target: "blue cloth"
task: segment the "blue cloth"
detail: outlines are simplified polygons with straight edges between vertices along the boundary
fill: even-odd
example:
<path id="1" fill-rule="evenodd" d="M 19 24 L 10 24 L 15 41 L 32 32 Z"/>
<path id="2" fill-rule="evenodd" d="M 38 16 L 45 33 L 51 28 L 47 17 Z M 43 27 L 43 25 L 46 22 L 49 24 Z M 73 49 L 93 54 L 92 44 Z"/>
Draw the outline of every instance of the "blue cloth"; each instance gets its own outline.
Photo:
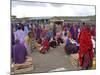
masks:
<path id="1" fill-rule="evenodd" d="M 68 38 L 66 42 L 66 46 L 67 48 L 70 44 L 70 39 Z"/>
<path id="2" fill-rule="evenodd" d="M 54 32 L 50 31 L 48 32 L 47 33 L 47 37 L 49 38 L 53 37 L 53 33 Z"/>
<path id="3" fill-rule="evenodd" d="M 76 38 L 77 40 L 78 34 L 78 26 L 75 31 L 73 27 L 73 25 L 70 29 L 71 34 L 73 39 Z"/>
<path id="4" fill-rule="evenodd" d="M 72 33 L 72 39 L 74 36 L 74 30 L 73 25 L 70 29 L 71 35 Z"/>

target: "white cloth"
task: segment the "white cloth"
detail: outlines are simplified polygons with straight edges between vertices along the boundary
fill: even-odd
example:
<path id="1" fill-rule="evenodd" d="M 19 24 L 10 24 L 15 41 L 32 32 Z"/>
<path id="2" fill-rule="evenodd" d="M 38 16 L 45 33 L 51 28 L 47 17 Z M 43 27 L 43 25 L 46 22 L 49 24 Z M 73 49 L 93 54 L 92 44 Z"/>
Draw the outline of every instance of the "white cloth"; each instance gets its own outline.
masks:
<path id="1" fill-rule="evenodd" d="M 76 44 L 76 46 L 80 46 L 79 45 L 75 40 L 71 40 L 71 43 Z"/>

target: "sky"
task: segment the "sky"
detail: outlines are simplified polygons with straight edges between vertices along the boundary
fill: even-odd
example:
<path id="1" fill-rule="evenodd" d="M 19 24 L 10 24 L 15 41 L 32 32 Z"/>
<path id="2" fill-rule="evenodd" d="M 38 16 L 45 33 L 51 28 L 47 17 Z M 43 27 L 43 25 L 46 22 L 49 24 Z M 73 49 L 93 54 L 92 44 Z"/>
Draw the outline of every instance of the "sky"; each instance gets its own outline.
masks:
<path id="1" fill-rule="evenodd" d="M 56 4 L 44 3 L 30 2 L 25 2 L 21 1 L 23 2 L 16 1 L 12 1 L 12 8 L 11 12 L 12 10 L 11 14 L 17 16 L 18 18 L 23 17 L 36 17 L 51 16 L 84 16 L 95 15 L 95 7 L 93 6 L 80 5 L 74 5 L 62 4 Z M 44 1 L 48 2 L 46 0 L 42 0 L 42 1 L 46 2 Z M 57 0 L 52 1 L 52 0 L 50 1 L 53 2 Z M 64 3 L 63 1 L 65 0 L 61 1 Z M 72 4 L 74 3 L 75 4 L 74 1 Z M 37 0 L 40 1 L 41 1 L 41 0 Z M 58 3 L 60 3 L 59 1 Z"/>

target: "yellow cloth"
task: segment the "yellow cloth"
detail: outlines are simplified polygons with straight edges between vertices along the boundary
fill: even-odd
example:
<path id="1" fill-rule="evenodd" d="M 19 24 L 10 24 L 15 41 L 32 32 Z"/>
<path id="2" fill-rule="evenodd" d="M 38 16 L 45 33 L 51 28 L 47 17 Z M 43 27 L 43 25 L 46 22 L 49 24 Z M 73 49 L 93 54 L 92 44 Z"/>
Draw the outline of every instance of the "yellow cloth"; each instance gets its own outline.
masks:
<path id="1" fill-rule="evenodd" d="M 96 58 L 93 58 L 92 69 L 96 69 Z"/>
<path id="2" fill-rule="evenodd" d="M 29 36 L 27 36 L 26 35 L 25 40 L 25 42 L 28 46 L 30 41 Z"/>

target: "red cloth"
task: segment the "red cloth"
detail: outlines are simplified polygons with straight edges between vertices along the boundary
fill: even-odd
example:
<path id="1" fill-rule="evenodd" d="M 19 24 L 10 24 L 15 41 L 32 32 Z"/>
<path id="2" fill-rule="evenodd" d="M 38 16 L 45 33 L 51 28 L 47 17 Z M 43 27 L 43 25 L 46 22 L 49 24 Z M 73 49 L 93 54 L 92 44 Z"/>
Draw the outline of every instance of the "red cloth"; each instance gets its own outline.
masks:
<path id="1" fill-rule="evenodd" d="M 43 47 L 41 50 L 41 52 L 45 52 L 45 49 L 46 51 L 49 47 L 49 42 L 46 38 L 45 41 L 44 39 L 42 43 Z"/>
<path id="2" fill-rule="evenodd" d="M 89 49 L 91 50 L 90 53 L 90 57 L 92 60 L 93 56 L 93 46 L 91 38 L 91 33 L 87 30 L 89 29 L 84 28 L 86 29 L 83 29 L 80 33 L 78 40 L 80 45 L 79 48 L 80 49 L 79 52 L 79 58 L 80 66 L 82 66 L 83 56 L 83 55 L 87 53 Z"/>

